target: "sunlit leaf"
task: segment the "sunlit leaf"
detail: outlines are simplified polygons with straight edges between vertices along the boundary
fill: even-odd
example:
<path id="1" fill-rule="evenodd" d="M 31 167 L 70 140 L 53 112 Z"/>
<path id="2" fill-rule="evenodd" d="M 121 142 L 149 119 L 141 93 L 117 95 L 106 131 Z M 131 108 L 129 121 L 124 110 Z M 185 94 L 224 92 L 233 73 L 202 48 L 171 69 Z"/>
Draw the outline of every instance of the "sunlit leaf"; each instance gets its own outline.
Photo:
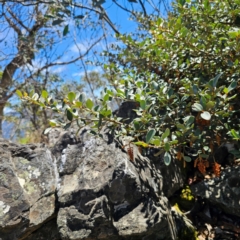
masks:
<path id="1" fill-rule="evenodd" d="M 109 100 L 109 95 L 107 94 L 105 94 L 103 98 L 103 99 L 105 102 Z"/>
<path id="2" fill-rule="evenodd" d="M 41 95 L 45 100 L 48 96 L 48 92 L 45 90 L 43 90 L 41 94 Z"/>
<path id="3" fill-rule="evenodd" d="M 209 101 L 206 105 L 206 110 L 209 110 L 214 108 L 215 104 L 215 102 L 211 101 Z"/>
<path id="4" fill-rule="evenodd" d="M 59 126 L 59 122 L 57 120 L 53 119 L 48 121 L 50 122 L 49 123 L 51 127 L 54 127 Z"/>
<path id="5" fill-rule="evenodd" d="M 32 97 L 33 100 L 37 101 L 39 98 L 39 97 L 38 93 L 34 93 L 34 95 Z"/>
<path id="6" fill-rule="evenodd" d="M 73 102 L 75 100 L 76 96 L 77 95 L 73 92 L 69 92 L 68 94 L 68 98 L 70 102 Z"/>
<path id="7" fill-rule="evenodd" d="M 91 99 L 87 99 L 86 103 L 86 107 L 90 109 L 92 109 L 92 108 L 94 105 L 93 101 Z"/>
<path id="8" fill-rule="evenodd" d="M 81 108 L 82 106 L 82 102 L 78 101 L 76 101 L 75 104 L 76 107 Z"/>
<path id="9" fill-rule="evenodd" d="M 20 90 L 16 90 L 16 94 L 21 98 L 23 97 L 23 95 L 21 91 Z"/>
<path id="10" fill-rule="evenodd" d="M 137 141 L 139 142 L 134 142 L 135 145 L 141 146 L 145 148 L 149 147 L 150 146 L 146 143 L 142 141 Z"/>
<path id="11" fill-rule="evenodd" d="M 160 146 L 161 144 L 161 140 L 158 138 L 154 139 L 153 139 L 149 142 L 152 144 L 156 146 Z"/>
<path id="12" fill-rule="evenodd" d="M 233 139 L 238 140 L 240 140 L 240 134 L 237 133 L 235 129 L 231 129 L 230 132 L 230 133 L 233 138 Z"/>
<path id="13" fill-rule="evenodd" d="M 47 128 L 44 130 L 44 134 L 46 135 L 53 129 L 51 128 Z"/>
<path id="14" fill-rule="evenodd" d="M 205 111 L 200 114 L 202 116 L 200 117 L 206 120 L 210 120 L 211 118 L 211 114 L 209 112 Z"/>
<path id="15" fill-rule="evenodd" d="M 162 140 L 166 138 L 170 135 L 170 130 L 168 127 L 162 135 L 161 138 Z"/>
<path id="16" fill-rule="evenodd" d="M 202 105 L 198 103 L 195 103 L 192 105 L 192 109 L 193 111 L 197 111 L 198 112 L 203 110 L 203 106 Z"/>

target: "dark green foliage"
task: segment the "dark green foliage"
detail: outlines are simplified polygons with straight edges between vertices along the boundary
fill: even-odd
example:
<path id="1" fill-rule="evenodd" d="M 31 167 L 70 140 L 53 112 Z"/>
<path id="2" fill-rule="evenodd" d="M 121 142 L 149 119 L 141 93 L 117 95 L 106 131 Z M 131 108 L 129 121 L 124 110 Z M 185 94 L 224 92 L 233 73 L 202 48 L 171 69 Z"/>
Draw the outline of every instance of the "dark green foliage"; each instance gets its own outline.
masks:
<path id="1" fill-rule="evenodd" d="M 240 15 L 240 9 L 232 6 L 239 5 L 239 0 L 228 1 L 224 0 L 210 1 L 206 0 L 201 3 L 194 1 L 182 1 L 175 5 L 174 10 L 167 19 L 155 18 L 147 24 L 148 32 L 140 39 L 135 40 L 132 36 L 119 36 L 120 40 L 128 46 L 110 57 L 115 58 L 115 62 L 105 66 L 105 70 L 121 77 L 114 84 L 116 91 L 106 88 L 98 108 L 90 98 L 83 102 L 76 96 L 68 95 L 65 102 L 68 110 L 67 115 L 75 110 L 74 117 L 67 117 L 71 121 L 80 120 L 80 126 L 90 124 L 93 130 L 97 131 L 107 123 L 111 123 L 116 130 L 116 135 L 126 135 L 131 136 L 134 142 L 142 147 L 161 148 L 165 149 L 164 160 L 166 165 L 170 164 L 171 160 L 170 152 L 174 149 L 182 154 L 182 158 L 187 162 L 191 161 L 190 157 L 185 155 L 185 146 L 191 146 L 196 150 L 195 157 L 199 155 L 204 158 L 208 158 L 213 152 L 212 145 L 240 139 L 239 126 L 239 112 L 240 102 L 239 91 L 240 67 L 239 63 L 240 41 L 240 30 L 235 24 Z M 125 101 L 136 101 L 136 110 L 137 117 L 127 124 L 113 115 L 109 105 L 109 98 L 116 98 Z M 39 104 L 36 99 L 25 97 L 33 102 Z M 56 108 L 56 101 L 51 108 Z M 138 19 L 142 23 L 145 19 Z M 123 65 L 122 69 L 117 67 Z M 22 94 L 18 92 L 20 98 Z"/>

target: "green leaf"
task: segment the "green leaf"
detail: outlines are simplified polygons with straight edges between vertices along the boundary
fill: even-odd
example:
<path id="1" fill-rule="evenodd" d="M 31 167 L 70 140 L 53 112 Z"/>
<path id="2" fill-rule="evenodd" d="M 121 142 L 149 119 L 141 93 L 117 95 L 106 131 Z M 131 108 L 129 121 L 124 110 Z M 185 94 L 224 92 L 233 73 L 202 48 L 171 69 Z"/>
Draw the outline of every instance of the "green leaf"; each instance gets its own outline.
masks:
<path id="1" fill-rule="evenodd" d="M 146 101 L 144 100 L 140 100 L 140 106 L 144 111 L 146 108 Z"/>
<path id="2" fill-rule="evenodd" d="M 73 19 L 83 19 L 84 17 L 84 15 L 78 15 L 73 17 L 75 18 Z"/>
<path id="3" fill-rule="evenodd" d="M 170 165 L 171 161 L 171 156 L 169 152 L 165 152 L 164 157 L 164 162 L 166 166 Z"/>
<path id="4" fill-rule="evenodd" d="M 192 160 L 190 157 L 186 156 L 184 156 L 184 160 L 187 162 L 191 162 Z"/>
<path id="5" fill-rule="evenodd" d="M 178 0 L 178 2 L 181 3 L 179 4 L 183 6 L 185 4 L 186 0 Z"/>
<path id="6" fill-rule="evenodd" d="M 152 87 L 156 90 L 160 89 L 159 88 L 159 86 L 157 82 L 156 81 L 152 81 Z"/>
<path id="7" fill-rule="evenodd" d="M 49 123 L 51 127 L 54 127 L 59 126 L 59 122 L 57 120 L 53 119 L 48 121 L 50 122 Z"/>
<path id="8" fill-rule="evenodd" d="M 75 104 L 76 107 L 81 108 L 82 106 L 82 102 L 78 101 L 76 101 Z"/>
<path id="9" fill-rule="evenodd" d="M 63 129 L 66 130 L 70 128 L 72 123 L 71 122 L 66 124 L 63 126 Z"/>
<path id="10" fill-rule="evenodd" d="M 34 89 L 32 89 L 29 94 L 30 97 L 32 97 L 35 92 L 34 93 Z"/>
<path id="11" fill-rule="evenodd" d="M 23 95 L 21 91 L 20 90 L 16 90 L 16 94 L 21 98 L 23 97 Z"/>
<path id="12" fill-rule="evenodd" d="M 214 108 L 215 104 L 215 102 L 211 101 L 209 101 L 206 105 L 206 110 L 209 110 Z"/>
<path id="13" fill-rule="evenodd" d="M 69 92 L 68 94 L 68 98 L 70 102 L 73 102 L 75 100 L 76 96 L 77 95 L 73 92 Z"/>
<path id="14" fill-rule="evenodd" d="M 105 4 L 105 0 L 94 0 L 92 1 L 93 3 L 94 8 L 95 7 L 100 7 L 104 2 Z"/>
<path id="15" fill-rule="evenodd" d="M 163 140 L 170 135 L 170 130 L 168 127 L 162 135 L 161 138 Z"/>
<path id="16" fill-rule="evenodd" d="M 109 116 L 113 113 L 112 112 L 109 108 L 108 110 L 101 110 L 100 113 L 105 117 Z"/>
<path id="17" fill-rule="evenodd" d="M 211 114 L 209 112 L 205 111 L 201 113 L 201 118 L 205 119 L 206 120 L 210 120 L 211 118 Z"/>
<path id="18" fill-rule="evenodd" d="M 186 128 L 186 126 L 182 124 L 176 124 L 176 127 L 179 129 L 185 130 Z"/>
<path id="19" fill-rule="evenodd" d="M 170 149 L 170 145 L 167 141 L 164 146 L 165 151 L 167 151 L 167 153 Z"/>
<path id="20" fill-rule="evenodd" d="M 237 38 L 239 34 L 239 32 L 235 31 L 229 31 L 228 34 L 230 38 Z"/>
<path id="21" fill-rule="evenodd" d="M 67 110 L 67 118 L 70 122 L 71 121 L 73 120 L 73 116 L 72 112 L 68 109 Z"/>
<path id="22" fill-rule="evenodd" d="M 194 121 L 195 117 L 193 116 L 188 116 L 184 118 L 183 119 L 183 120 L 187 126 L 190 126 Z"/>
<path id="23" fill-rule="evenodd" d="M 109 100 L 109 95 L 107 94 L 105 94 L 103 98 L 103 99 L 105 102 Z"/>
<path id="24" fill-rule="evenodd" d="M 237 82 L 233 82 L 228 86 L 227 90 L 228 88 L 228 93 L 237 87 Z"/>
<path id="25" fill-rule="evenodd" d="M 86 103 L 86 107 L 91 110 L 94 105 L 93 101 L 91 99 L 87 99 Z"/>
<path id="26" fill-rule="evenodd" d="M 139 142 L 134 142 L 135 145 L 141 146 L 147 148 L 149 145 L 146 143 L 142 141 L 137 141 Z"/>
<path id="27" fill-rule="evenodd" d="M 53 26 L 61 24 L 61 23 L 65 21 L 62 19 L 56 19 L 58 20 L 54 20 L 52 23 Z"/>
<path id="28" fill-rule="evenodd" d="M 228 94 L 229 91 L 228 88 L 225 87 L 223 90 L 224 93 L 227 94 Z"/>
<path id="29" fill-rule="evenodd" d="M 139 121 L 134 120 L 133 122 L 134 126 L 135 131 L 136 130 L 139 130 L 140 128 L 140 126 Z"/>
<path id="30" fill-rule="evenodd" d="M 43 90 L 41 94 L 41 96 L 45 99 L 47 99 L 48 95 L 48 92 L 45 90 Z"/>
<path id="31" fill-rule="evenodd" d="M 156 139 L 153 139 L 149 142 L 152 144 L 156 146 L 160 146 L 161 144 L 161 140 L 158 138 L 154 138 Z"/>
<path id="32" fill-rule="evenodd" d="M 206 107 L 207 100 L 206 99 L 204 96 L 201 96 L 200 103 L 203 107 L 204 110 Z"/>
<path id="33" fill-rule="evenodd" d="M 156 132 L 155 129 L 150 129 L 152 130 L 149 130 L 146 136 L 146 143 L 149 143 L 153 137 L 154 137 Z"/>
<path id="34" fill-rule="evenodd" d="M 178 144 L 178 140 L 174 140 L 169 142 L 171 145 Z"/>
<path id="35" fill-rule="evenodd" d="M 198 94 L 199 92 L 198 86 L 197 85 L 193 85 L 192 89 L 194 93 L 194 94 Z"/>
<path id="36" fill-rule="evenodd" d="M 79 99 L 80 102 L 85 102 L 86 98 L 86 94 L 84 92 L 80 94 Z"/>
<path id="37" fill-rule="evenodd" d="M 213 86 L 215 88 L 217 85 L 219 79 L 222 75 L 224 73 L 221 73 L 216 76 L 215 77 L 213 80 L 212 88 Z"/>
<path id="38" fill-rule="evenodd" d="M 195 103 L 192 105 L 192 109 L 193 111 L 197 111 L 198 112 L 203 110 L 203 106 L 202 105 L 198 103 Z"/>
<path id="39" fill-rule="evenodd" d="M 66 25 L 64 28 L 63 32 L 63 36 L 66 36 L 68 34 L 69 30 L 69 25 Z"/>
<path id="40" fill-rule="evenodd" d="M 239 140 L 240 140 L 240 135 L 234 130 L 236 129 L 231 129 L 230 131 L 230 135 L 234 138 L 232 139 Z"/>

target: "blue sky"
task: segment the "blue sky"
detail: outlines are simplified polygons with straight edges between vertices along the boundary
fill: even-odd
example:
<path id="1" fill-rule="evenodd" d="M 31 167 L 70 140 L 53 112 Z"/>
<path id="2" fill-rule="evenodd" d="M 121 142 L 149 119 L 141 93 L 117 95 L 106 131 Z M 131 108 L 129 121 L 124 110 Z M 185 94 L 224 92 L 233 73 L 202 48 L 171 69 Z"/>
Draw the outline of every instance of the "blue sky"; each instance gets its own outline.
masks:
<path id="1" fill-rule="evenodd" d="M 67 59 L 71 59 L 71 56 L 76 56 L 84 53 L 91 44 L 98 39 L 101 34 L 92 35 L 91 31 L 81 32 L 76 29 L 74 23 L 70 21 L 70 29 L 69 33 L 66 37 L 62 39 L 58 46 L 59 51 L 67 49 L 64 57 Z M 120 33 L 127 34 L 136 31 L 137 25 L 135 21 L 129 19 L 130 17 L 129 13 L 125 12 L 113 3 L 109 1 L 106 1 L 103 6 L 112 22 L 116 25 Z M 79 62 L 66 66 L 52 67 L 52 72 L 60 74 L 67 80 L 80 80 L 81 76 L 85 75 L 82 65 L 82 61 L 77 61 Z M 94 54 L 91 53 L 83 59 L 86 61 L 93 62 L 93 64 L 86 64 L 87 71 L 102 71 L 100 66 L 96 66 L 96 62 L 97 60 Z M 120 44 L 116 39 L 113 32 L 111 34 L 108 28 L 108 36 L 107 41 L 109 46 L 112 44 Z M 94 48 L 99 54 L 106 49 L 106 43 L 103 41 L 97 44 Z M 149 14 L 152 10 L 152 7 L 145 0 L 146 4 L 146 9 Z M 122 0 L 123 6 L 129 7 L 129 2 L 126 0 Z M 139 4 L 132 3 L 132 7 L 135 9 L 140 9 Z M 99 57 L 100 61 L 103 60 Z M 156 0 L 152 2 L 157 2 Z"/>
<path id="2" fill-rule="evenodd" d="M 89 29 L 94 28 L 94 25 L 82 30 L 81 22 L 77 28 L 73 20 L 68 20 L 60 26 L 53 26 L 46 35 L 51 35 L 56 42 L 50 49 L 47 45 L 35 53 L 35 58 L 32 62 L 32 66 L 28 65 L 24 68 L 20 69 L 15 75 L 15 79 L 21 79 L 23 72 L 35 70 L 42 67 L 48 61 L 56 62 L 69 61 L 75 58 L 81 54 L 84 54 L 90 45 L 91 46 L 102 35 L 103 31 L 96 29 L 96 31 L 90 31 Z M 129 14 L 121 9 L 110 1 L 106 1 L 103 6 L 112 22 L 116 25 L 120 33 L 130 33 L 136 31 L 137 24 L 133 21 L 129 20 Z M 84 70 L 82 66 L 82 61 L 78 61 L 74 64 L 51 67 L 48 71 L 61 75 L 66 80 L 79 80 L 84 74 Z M 16 48 L 14 48 L 14 44 L 16 41 L 16 35 L 13 30 L 7 31 L 7 36 L 4 40 L 4 32 L 0 32 L 0 48 L 3 53 L 0 57 L 0 66 L 4 66 L 10 59 L 5 59 L 4 54 L 8 55 L 16 53 Z M 93 51 L 84 58 L 84 61 L 94 62 L 91 64 L 86 64 L 86 70 L 89 71 L 94 70 L 101 71 L 101 66 L 96 66 L 97 56 L 101 62 L 103 59 L 97 55 L 106 49 L 106 42 L 101 40 L 93 49 L 98 53 L 93 55 Z M 124 7 L 131 7 L 135 10 L 141 9 L 138 3 L 130 3 L 126 0 L 119 0 L 118 2 Z M 106 32 L 108 34 L 107 39 L 107 43 L 110 47 L 111 44 L 117 43 L 113 31 L 112 33 L 109 27 Z M 69 33 L 64 37 L 62 36 L 62 32 L 67 23 L 69 26 Z M 149 14 L 152 10 L 152 8 L 148 3 L 149 1 L 143 1 L 146 5 L 146 9 Z M 85 12 L 80 11 L 75 14 L 85 14 Z M 44 42 L 44 37 L 38 39 L 39 43 L 43 40 Z M 92 16 L 93 21 L 96 21 L 96 17 Z M 154 0 L 152 2 L 154 3 L 159 2 Z"/>

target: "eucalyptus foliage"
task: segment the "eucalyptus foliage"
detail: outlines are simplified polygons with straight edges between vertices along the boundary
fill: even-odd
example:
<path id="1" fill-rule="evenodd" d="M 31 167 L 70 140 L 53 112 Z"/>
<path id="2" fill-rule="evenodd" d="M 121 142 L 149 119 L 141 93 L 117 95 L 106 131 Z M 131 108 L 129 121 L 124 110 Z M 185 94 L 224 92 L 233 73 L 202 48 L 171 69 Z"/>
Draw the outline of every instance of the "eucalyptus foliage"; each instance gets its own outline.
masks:
<path id="1" fill-rule="evenodd" d="M 98 104 L 95 103 L 83 93 L 69 92 L 61 103 L 51 99 L 45 91 L 40 95 L 27 96 L 18 91 L 19 96 L 41 106 L 50 108 L 60 113 L 65 113 L 68 119 L 67 123 L 56 119 L 49 122 L 52 127 L 59 126 L 68 127 L 75 121 L 80 128 L 89 125 L 94 133 L 98 133 L 104 125 L 108 124 L 117 136 L 131 136 L 135 144 L 145 148 L 159 148 L 159 154 L 164 151 L 164 160 L 167 165 L 171 163 L 171 151 L 175 150 L 181 154 L 179 158 L 188 162 L 192 160 L 185 149 L 190 147 L 196 150 L 195 154 L 207 158 L 213 153 L 213 146 L 229 141 L 231 142 L 240 140 L 239 122 L 240 88 L 240 67 L 239 63 L 240 47 L 240 0 L 189 1 L 181 0 L 174 5 L 174 9 L 167 19 L 161 18 L 153 18 L 148 25 L 148 32 L 140 39 L 133 36 L 119 36 L 119 39 L 127 46 L 115 54 L 110 54 L 113 61 L 105 66 L 105 70 L 121 77 L 113 86 L 118 86 L 115 91 L 110 88 L 105 90 Z M 129 123 L 115 116 L 108 103 L 115 98 L 125 101 L 136 101 L 136 117 Z M 141 18 L 140 23 L 145 20 Z"/>

